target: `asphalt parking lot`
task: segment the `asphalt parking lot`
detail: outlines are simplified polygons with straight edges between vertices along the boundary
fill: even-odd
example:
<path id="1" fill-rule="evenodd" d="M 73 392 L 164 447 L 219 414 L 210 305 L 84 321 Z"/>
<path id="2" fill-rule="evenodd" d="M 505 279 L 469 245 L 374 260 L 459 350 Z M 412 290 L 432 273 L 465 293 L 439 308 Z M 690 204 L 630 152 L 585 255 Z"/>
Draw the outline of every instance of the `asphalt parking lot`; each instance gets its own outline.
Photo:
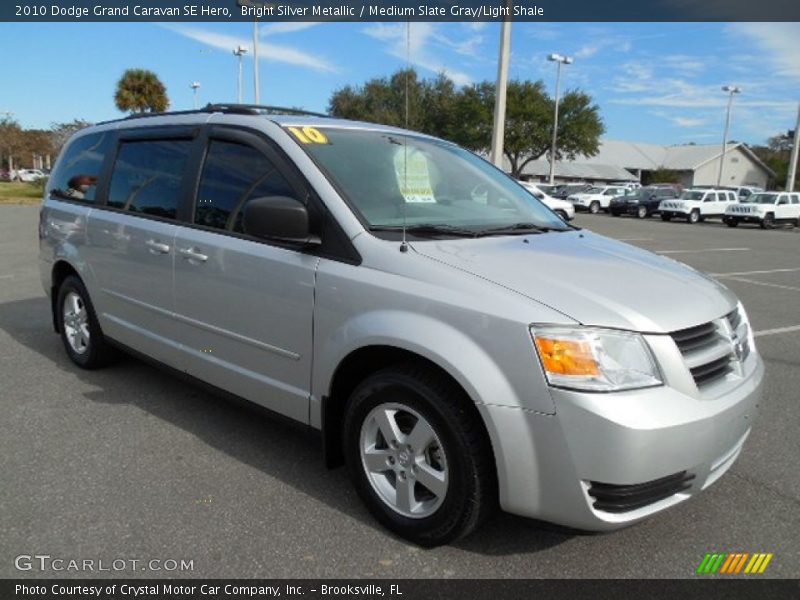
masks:
<path id="1" fill-rule="evenodd" d="M 771 552 L 775 555 L 763 577 L 797 577 L 800 572 L 800 396 L 800 230 L 783 228 L 769 232 L 745 225 L 733 230 L 713 221 L 696 225 L 580 214 L 577 224 L 667 256 L 717 276 L 744 301 L 756 333 L 756 344 L 768 367 L 761 415 L 736 465 L 706 492 L 637 526 L 609 534 L 589 535 L 502 514 L 472 537 L 448 547 L 424 551 L 388 534 L 370 518 L 351 488 L 344 470 L 325 470 L 320 449 L 304 432 L 224 401 L 130 357 L 104 371 L 82 372 L 70 363 L 53 329 L 37 270 L 37 206 L 0 206 L 0 375 L 3 418 L 0 429 L 0 577 L 104 576 L 110 573 L 17 572 L 13 559 L 20 554 L 43 554 L 70 559 L 193 559 L 192 572 L 121 571 L 119 576 L 262 577 L 272 578 L 339 577 L 463 577 L 512 578 L 535 577 L 692 577 L 705 552 Z"/>

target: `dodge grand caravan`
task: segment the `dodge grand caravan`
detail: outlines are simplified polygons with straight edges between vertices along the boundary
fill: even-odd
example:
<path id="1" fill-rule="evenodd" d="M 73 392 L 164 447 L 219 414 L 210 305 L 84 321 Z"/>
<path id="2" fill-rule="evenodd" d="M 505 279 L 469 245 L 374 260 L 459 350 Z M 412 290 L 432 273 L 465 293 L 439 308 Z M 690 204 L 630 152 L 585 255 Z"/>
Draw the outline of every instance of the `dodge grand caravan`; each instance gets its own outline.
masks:
<path id="1" fill-rule="evenodd" d="M 358 493 L 376 518 L 393 531 L 422 545 L 444 544 L 472 531 L 497 505 L 508 512 L 588 530 L 610 530 L 639 521 L 700 493 L 732 466 L 747 439 L 760 400 L 763 370 L 745 310 L 730 290 L 707 276 L 671 260 L 568 225 L 497 168 L 451 143 L 400 129 L 244 105 L 215 105 L 196 111 L 131 118 L 94 126 L 73 135 L 48 182 L 40 218 L 41 278 L 52 301 L 52 320 L 73 363 L 90 370 L 109 363 L 121 348 L 319 430 L 329 466 L 345 463 Z"/>

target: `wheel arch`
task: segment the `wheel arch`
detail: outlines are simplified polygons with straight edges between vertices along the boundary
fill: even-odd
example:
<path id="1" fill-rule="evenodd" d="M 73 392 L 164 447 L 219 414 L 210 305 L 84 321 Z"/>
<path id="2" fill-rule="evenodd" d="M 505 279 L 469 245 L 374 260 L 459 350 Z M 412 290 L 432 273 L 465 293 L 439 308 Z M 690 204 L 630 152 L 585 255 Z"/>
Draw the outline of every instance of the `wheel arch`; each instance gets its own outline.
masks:
<path id="1" fill-rule="evenodd" d="M 425 367 L 435 371 L 463 392 L 463 408 L 469 412 L 479 425 L 492 451 L 491 459 L 496 468 L 496 454 L 491 436 L 472 396 L 452 373 L 433 360 L 416 352 L 397 346 L 385 344 L 363 346 L 352 351 L 343 358 L 334 371 L 328 394 L 322 398 L 320 416 L 325 463 L 328 468 L 335 468 L 343 463 L 342 439 L 344 418 L 348 399 L 359 383 L 371 374 L 394 365 L 411 364 Z"/>
<path id="2" fill-rule="evenodd" d="M 66 278 L 73 275 L 84 281 L 76 268 L 66 260 L 60 259 L 53 264 L 51 271 L 50 297 L 51 301 L 51 313 L 54 331 L 61 334 L 59 321 L 57 317 L 57 311 L 58 291 L 61 285 Z"/>

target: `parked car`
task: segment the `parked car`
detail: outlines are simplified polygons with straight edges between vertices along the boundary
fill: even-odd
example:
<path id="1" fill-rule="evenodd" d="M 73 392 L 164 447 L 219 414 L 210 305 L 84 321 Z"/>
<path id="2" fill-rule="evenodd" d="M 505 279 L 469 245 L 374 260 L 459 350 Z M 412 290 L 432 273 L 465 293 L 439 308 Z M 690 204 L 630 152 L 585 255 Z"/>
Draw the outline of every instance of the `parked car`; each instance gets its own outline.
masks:
<path id="1" fill-rule="evenodd" d="M 614 182 L 610 182 L 609 185 L 614 186 L 622 187 L 630 190 L 634 190 L 638 189 L 642 187 L 641 183 L 637 181 L 616 181 Z"/>
<path id="2" fill-rule="evenodd" d="M 667 199 L 677 198 L 679 194 L 677 188 L 669 186 L 647 186 L 634 191 L 626 195 L 617 196 L 612 199 L 609 205 L 609 212 L 614 216 L 619 216 L 623 214 L 627 214 L 634 215 L 640 218 L 646 218 L 658 212 L 661 201 Z"/>
<path id="3" fill-rule="evenodd" d="M 583 183 L 568 183 L 566 184 L 559 184 L 555 190 L 551 194 L 553 197 L 566 200 L 570 195 L 584 192 L 593 187 L 591 184 Z"/>
<path id="4" fill-rule="evenodd" d="M 627 189 L 623 187 L 613 186 L 598 186 L 590 188 L 584 192 L 569 195 L 567 199 L 575 206 L 576 210 L 585 210 L 593 214 L 598 214 L 601 210 L 608 211 L 612 197 L 626 194 Z"/>
<path id="5" fill-rule="evenodd" d="M 662 201 L 659 206 L 659 210 L 662 220 L 669 221 L 673 218 L 683 218 L 689 223 L 694 224 L 705 219 L 715 217 L 722 217 L 730 204 L 739 202 L 736 194 L 731 190 L 713 189 L 694 189 L 684 190 L 677 199 Z"/>
<path id="6" fill-rule="evenodd" d="M 575 212 L 574 206 L 569 202 L 552 197 L 542 191 L 538 185 L 525 181 L 518 182 L 535 197 L 549 207 L 565 221 L 574 220 Z"/>
<path id="7" fill-rule="evenodd" d="M 47 177 L 41 170 L 37 169 L 18 169 L 15 174 L 15 180 L 22 182 L 32 182 Z"/>
<path id="8" fill-rule="evenodd" d="M 723 220 L 730 227 L 736 227 L 740 223 L 758 223 L 762 228 L 767 229 L 773 228 L 777 223 L 791 223 L 796 227 L 800 227 L 800 193 L 759 192 L 752 195 L 744 202 L 729 205 L 726 209 Z"/>
<path id="9" fill-rule="evenodd" d="M 536 186 L 540 191 L 548 195 L 553 198 L 556 198 L 555 194 L 561 186 L 557 184 L 549 184 L 533 181 L 527 181 L 525 182 Z"/>
<path id="10" fill-rule="evenodd" d="M 41 278 L 66 354 L 79 368 L 100 368 L 121 348 L 318 430 L 328 466 L 345 463 L 357 492 L 376 519 L 401 536 L 423 545 L 444 544 L 472 531 L 498 506 L 509 512 L 590 530 L 611 530 L 635 523 L 699 494 L 732 467 L 750 433 L 761 397 L 764 369 L 744 307 L 726 286 L 674 261 L 567 224 L 494 166 L 452 143 L 397 128 L 239 105 L 210 105 L 200 110 L 142 116 L 82 128 L 65 146 L 47 183 L 39 224 Z"/>

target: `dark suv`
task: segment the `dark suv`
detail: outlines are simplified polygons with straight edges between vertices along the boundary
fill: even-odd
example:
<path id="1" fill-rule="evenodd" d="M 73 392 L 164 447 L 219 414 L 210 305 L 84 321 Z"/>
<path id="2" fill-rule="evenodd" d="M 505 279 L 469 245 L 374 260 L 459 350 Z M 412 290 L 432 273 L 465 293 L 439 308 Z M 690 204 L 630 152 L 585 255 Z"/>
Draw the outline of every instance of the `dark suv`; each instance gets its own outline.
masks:
<path id="1" fill-rule="evenodd" d="M 619 196 L 612 199 L 609 205 L 609 212 L 614 216 L 619 216 L 622 214 L 627 214 L 634 215 L 640 218 L 645 218 L 655 214 L 658 210 L 659 205 L 662 200 L 677 198 L 679 194 L 679 190 L 677 186 L 648 186 L 635 191 L 631 194 L 623 196 Z"/>

